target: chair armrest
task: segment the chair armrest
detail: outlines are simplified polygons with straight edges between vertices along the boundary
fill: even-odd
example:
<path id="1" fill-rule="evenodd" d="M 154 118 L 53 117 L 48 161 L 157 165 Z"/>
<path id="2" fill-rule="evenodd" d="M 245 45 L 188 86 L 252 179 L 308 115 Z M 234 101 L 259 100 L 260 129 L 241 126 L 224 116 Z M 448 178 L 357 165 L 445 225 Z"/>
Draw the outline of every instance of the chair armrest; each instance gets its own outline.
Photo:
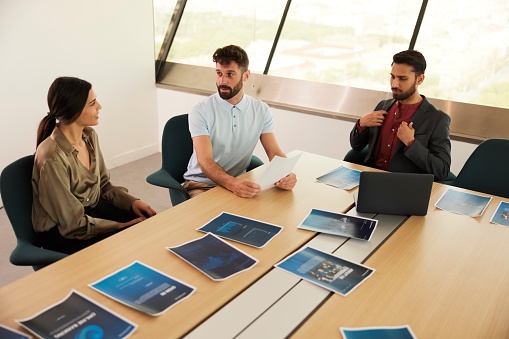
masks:
<path id="1" fill-rule="evenodd" d="M 456 175 L 454 173 L 450 172 L 449 171 L 448 177 L 441 181 L 438 181 L 438 183 L 449 185 L 453 185 L 455 178 L 456 180 Z"/>
<path id="2" fill-rule="evenodd" d="M 10 261 L 13 265 L 24 266 L 35 266 L 48 265 L 68 256 L 67 254 L 54 251 L 34 246 L 30 243 L 22 240 L 18 240 L 17 245 L 12 252 L 10 256 Z"/>
<path id="3" fill-rule="evenodd" d="M 177 181 L 164 169 L 161 169 L 147 176 L 146 181 L 151 184 L 156 186 L 163 187 L 170 189 L 174 189 L 183 193 L 187 194 L 187 190 Z"/>

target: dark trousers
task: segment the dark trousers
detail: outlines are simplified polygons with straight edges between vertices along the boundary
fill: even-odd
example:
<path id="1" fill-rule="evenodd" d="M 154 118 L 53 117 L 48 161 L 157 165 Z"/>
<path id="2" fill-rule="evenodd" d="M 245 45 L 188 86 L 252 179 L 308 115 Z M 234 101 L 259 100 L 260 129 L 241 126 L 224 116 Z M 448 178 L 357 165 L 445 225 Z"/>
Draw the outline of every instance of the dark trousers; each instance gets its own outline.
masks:
<path id="1" fill-rule="evenodd" d="M 71 254 L 100 241 L 120 231 L 114 231 L 98 235 L 88 240 L 69 239 L 63 237 L 60 233 L 56 225 L 47 232 L 37 233 L 39 243 L 41 247 L 63 253 Z M 85 208 L 85 214 L 95 218 L 99 218 L 121 222 L 127 222 L 138 217 L 132 212 L 128 212 L 121 210 L 110 204 L 100 200 L 98 204 L 94 208 L 88 207 Z"/>

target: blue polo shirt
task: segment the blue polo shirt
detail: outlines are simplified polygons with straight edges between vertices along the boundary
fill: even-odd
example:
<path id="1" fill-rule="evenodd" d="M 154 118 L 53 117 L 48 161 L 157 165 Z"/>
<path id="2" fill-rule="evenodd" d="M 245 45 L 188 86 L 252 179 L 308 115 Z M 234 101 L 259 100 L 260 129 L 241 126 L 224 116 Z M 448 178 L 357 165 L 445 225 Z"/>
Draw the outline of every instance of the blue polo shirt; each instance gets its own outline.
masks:
<path id="1" fill-rule="evenodd" d="M 189 130 L 192 137 L 207 135 L 211 138 L 213 150 L 213 160 L 229 174 L 234 177 L 244 173 L 250 162 L 253 151 L 261 135 L 267 133 L 272 133 L 274 129 L 272 114 L 269 109 L 268 105 L 259 100 L 244 94 L 242 100 L 234 106 L 220 97 L 217 92 L 195 106 L 189 114 Z M 198 163 L 194 149 L 183 179 L 196 181 L 214 185 L 215 183 L 208 178 L 201 170 Z"/>

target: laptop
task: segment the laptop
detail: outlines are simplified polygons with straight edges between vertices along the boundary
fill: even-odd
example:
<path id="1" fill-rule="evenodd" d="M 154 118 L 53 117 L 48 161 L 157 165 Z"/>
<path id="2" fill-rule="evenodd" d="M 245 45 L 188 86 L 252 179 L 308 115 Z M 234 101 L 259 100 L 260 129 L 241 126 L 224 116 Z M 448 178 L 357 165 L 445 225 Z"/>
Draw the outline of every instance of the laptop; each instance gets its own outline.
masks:
<path id="1" fill-rule="evenodd" d="M 367 172 L 363 171 L 360 175 L 360 179 L 358 193 L 356 203 L 356 208 L 358 212 L 389 214 L 400 215 L 410 215 L 423 216 L 427 214 L 429 202 L 434 176 L 430 174 L 404 173 L 384 172 Z"/>

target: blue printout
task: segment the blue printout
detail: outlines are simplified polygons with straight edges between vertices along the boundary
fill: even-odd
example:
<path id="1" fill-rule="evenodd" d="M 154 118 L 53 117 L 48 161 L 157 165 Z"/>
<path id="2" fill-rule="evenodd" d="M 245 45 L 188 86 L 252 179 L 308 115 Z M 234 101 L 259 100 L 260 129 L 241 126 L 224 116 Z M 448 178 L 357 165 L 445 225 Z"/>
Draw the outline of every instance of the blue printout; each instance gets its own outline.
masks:
<path id="1" fill-rule="evenodd" d="M 224 241 L 218 237 L 211 233 L 207 233 L 206 235 L 200 238 L 175 247 L 168 247 L 167 249 L 174 253 L 212 279 L 217 281 L 226 279 L 241 272 L 250 268 L 256 264 L 258 260 L 250 256 Z"/>
<path id="2" fill-rule="evenodd" d="M 340 330 L 341 333 L 345 339 L 414 339 L 416 338 L 408 325 L 403 326 L 366 327 L 362 328 L 345 328 L 341 327 Z"/>
<path id="3" fill-rule="evenodd" d="M 360 179 L 360 171 L 344 167 L 340 167 L 328 173 L 317 178 L 317 180 L 323 183 L 342 189 L 346 190 L 350 190 L 354 188 L 359 185 Z"/>
<path id="4" fill-rule="evenodd" d="M 259 248 L 263 247 L 279 233 L 282 229 L 282 227 L 269 224 L 259 221 L 223 212 L 219 216 L 213 219 L 198 230 L 206 233 L 210 232 L 219 236 L 225 238 L 252 246 Z"/>
<path id="5" fill-rule="evenodd" d="M 434 207 L 450 212 L 465 215 L 471 217 L 477 217 L 482 215 L 492 198 L 471 193 L 450 189 L 448 189 L 436 203 Z"/>
<path id="6" fill-rule="evenodd" d="M 134 332 L 137 326 L 102 306 L 73 290 L 65 299 L 49 307 L 30 318 L 22 320 L 16 320 L 17 322 L 40 338 L 76 339 L 77 338 L 126 338 Z"/>
<path id="7" fill-rule="evenodd" d="M 298 227 L 299 228 L 312 231 L 319 232 L 369 241 L 377 226 L 377 220 L 343 214 L 334 213 L 316 209 L 312 209 L 309 214 L 301 223 Z"/>
<path id="8" fill-rule="evenodd" d="M 0 325 L 0 338 L 5 339 L 30 339 L 31 337 L 22 333 L 18 331 L 1 324 Z"/>
<path id="9" fill-rule="evenodd" d="M 351 292 L 374 272 L 374 269 L 342 259 L 309 247 L 305 247 L 274 266 L 285 270 L 310 282 L 345 296 Z"/>
<path id="10" fill-rule="evenodd" d="M 501 201 L 497 209 L 493 215 L 490 221 L 497 224 L 505 226 L 509 226 L 509 203 Z"/>
<path id="11" fill-rule="evenodd" d="M 99 281 L 89 285 L 89 286 L 111 298 L 133 308 L 154 316 L 161 314 L 173 306 L 189 297 L 194 292 L 195 288 L 185 284 L 173 278 L 139 262 L 137 261 L 128 266 Z"/>

